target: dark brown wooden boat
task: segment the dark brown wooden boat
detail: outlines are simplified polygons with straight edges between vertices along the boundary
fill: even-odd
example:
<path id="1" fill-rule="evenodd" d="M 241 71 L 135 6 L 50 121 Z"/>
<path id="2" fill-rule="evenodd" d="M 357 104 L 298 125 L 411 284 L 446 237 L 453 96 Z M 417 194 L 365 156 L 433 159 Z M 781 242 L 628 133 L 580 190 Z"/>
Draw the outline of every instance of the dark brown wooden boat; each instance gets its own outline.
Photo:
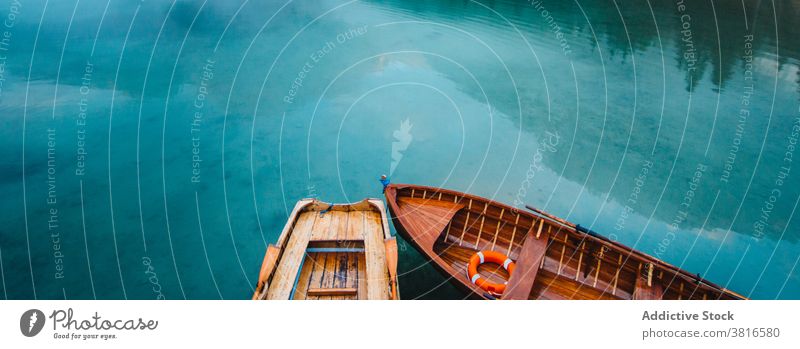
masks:
<path id="1" fill-rule="evenodd" d="M 439 188 L 401 184 L 390 184 L 384 191 L 395 228 L 451 280 L 478 297 L 512 299 L 745 299 L 742 296 L 655 258 L 605 238 L 592 231 L 568 222 L 531 207 L 527 210 L 519 210 L 513 207 L 476 196 Z M 480 276 L 493 283 L 507 283 L 501 296 L 494 296 L 471 282 L 467 272 L 469 259 L 479 251 L 494 251 L 504 254 L 515 262 L 516 268 L 511 275 L 500 265 L 482 263 L 478 269 Z"/>

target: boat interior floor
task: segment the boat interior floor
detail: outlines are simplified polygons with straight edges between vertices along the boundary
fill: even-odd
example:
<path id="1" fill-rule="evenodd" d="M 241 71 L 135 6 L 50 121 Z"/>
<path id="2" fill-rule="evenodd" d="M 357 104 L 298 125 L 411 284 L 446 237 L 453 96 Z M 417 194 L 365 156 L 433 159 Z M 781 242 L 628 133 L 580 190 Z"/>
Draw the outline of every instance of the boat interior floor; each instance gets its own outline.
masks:
<path id="1" fill-rule="evenodd" d="M 576 272 L 574 268 L 568 268 L 564 261 L 548 256 L 539 271 L 528 299 L 622 299 L 629 293 L 622 290 L 614 292 L 609 285 L 609 290 L 600 287 L 595 287 L 585 284 L 581 274 Z M 467 269 L 470 257 L 478 251 L 473 248 L 460 246 L 453 243 L 443 241 L 439 239 L 434 246 L 434 252 L 466 279 L 467 275 Z M 509 274 L 502 266 L 489 263 L 485 263 L 478 267 L 478 272 L 489 281 L 493 283 L 502 283 L 508 280 Z M 557 265 L 560 261 L 562 266 L 559 274 Z"/>
<path id="2" fill-rule="evenodd" d="M 383 231 L 380 212 L 374 211 L 357 210 L 351 211 L 338 211 L 334 210 L 322 214 L 318 211 L 307 211 L 300 213 L 287 242 L 273 278 L 267 298 L 272 299 L 388 299 L 389 293 L 387 263 L 385 256 Z"/>

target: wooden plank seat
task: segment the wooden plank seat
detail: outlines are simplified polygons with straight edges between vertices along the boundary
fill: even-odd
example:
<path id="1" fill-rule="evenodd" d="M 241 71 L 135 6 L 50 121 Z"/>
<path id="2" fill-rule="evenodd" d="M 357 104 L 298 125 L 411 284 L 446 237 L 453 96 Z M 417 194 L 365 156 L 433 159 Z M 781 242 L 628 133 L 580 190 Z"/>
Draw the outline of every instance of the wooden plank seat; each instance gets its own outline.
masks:
<path id="1" fill-rule="evenodd" d="M 526 236 L 520 253 L 516 262 L 515 260 L 516 267 L 509 280 L 505 291 L 502 296 L 502 299 L 528 299 L 535 282 L 539 268 L 547 250 L 549 237 L 549 233 L 545 232 L 537 238 L 534 234 L 530 233 Z"/>

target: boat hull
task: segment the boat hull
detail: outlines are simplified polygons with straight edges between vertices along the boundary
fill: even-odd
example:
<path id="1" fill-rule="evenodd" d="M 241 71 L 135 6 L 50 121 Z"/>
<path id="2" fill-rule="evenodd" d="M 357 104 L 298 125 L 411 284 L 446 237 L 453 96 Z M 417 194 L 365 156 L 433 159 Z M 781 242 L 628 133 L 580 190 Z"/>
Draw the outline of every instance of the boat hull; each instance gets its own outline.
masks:
<path id="1" fill-rule="evenodd" d="M 444 277 L 450 279 L 450 283 L 464 293 L 466 299 L 490 299 L 495 298 L 483 292 L 477 291 L 476 290 L 473 285 L 464 283 L 461 279 L 452 277 L 451 271 L 429 250 L 422 248 L 419 244 L 413 243 L 413 236 L 408 233 L 403 225 L 396 216 L 392 209 L 391 205 L 387 205 L 390 213 L 390 217 L 393 225 L 398 234 L 404 239 L 409 242 L 410 245 L 427 260 L 430 261 L 435 270 Z"/>

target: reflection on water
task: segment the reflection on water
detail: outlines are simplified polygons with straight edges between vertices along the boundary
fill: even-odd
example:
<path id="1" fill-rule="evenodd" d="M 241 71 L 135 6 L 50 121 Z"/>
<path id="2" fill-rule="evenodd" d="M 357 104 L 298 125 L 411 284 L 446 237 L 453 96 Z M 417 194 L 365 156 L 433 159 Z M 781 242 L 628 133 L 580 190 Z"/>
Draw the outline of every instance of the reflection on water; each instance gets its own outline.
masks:
<path id="1" fill-rule="evenodd" d="M 793 34 L 800 17 L 800 2 L 563 1 L 337 1 L 284 3 L 280 1 L 140 3 L 85 1 L 21 7 L 3 47 L 5 60 L 1 92 L 3 165 L 0 186 L 4 194 L 0 253 L 8 298 L 31 298 L 59 298 L 243 298 L 249 296 L 266 244 L 275 241 L 295 200 L 313 195 L 327 201 L 353 201 L 381 194 L 377 176 L 393 171 L 393 181 L 445 186 L 519 205 L 529 203 L 574 221 L 754 298 L 798 298 L 800 282 L 796 274 L 798 231 L 793 212 L 800 194 L 792 161 L 800 127 L 800 37 Z M 401 243 L 402 297 L 463 298 L 406 243 Z"/>

